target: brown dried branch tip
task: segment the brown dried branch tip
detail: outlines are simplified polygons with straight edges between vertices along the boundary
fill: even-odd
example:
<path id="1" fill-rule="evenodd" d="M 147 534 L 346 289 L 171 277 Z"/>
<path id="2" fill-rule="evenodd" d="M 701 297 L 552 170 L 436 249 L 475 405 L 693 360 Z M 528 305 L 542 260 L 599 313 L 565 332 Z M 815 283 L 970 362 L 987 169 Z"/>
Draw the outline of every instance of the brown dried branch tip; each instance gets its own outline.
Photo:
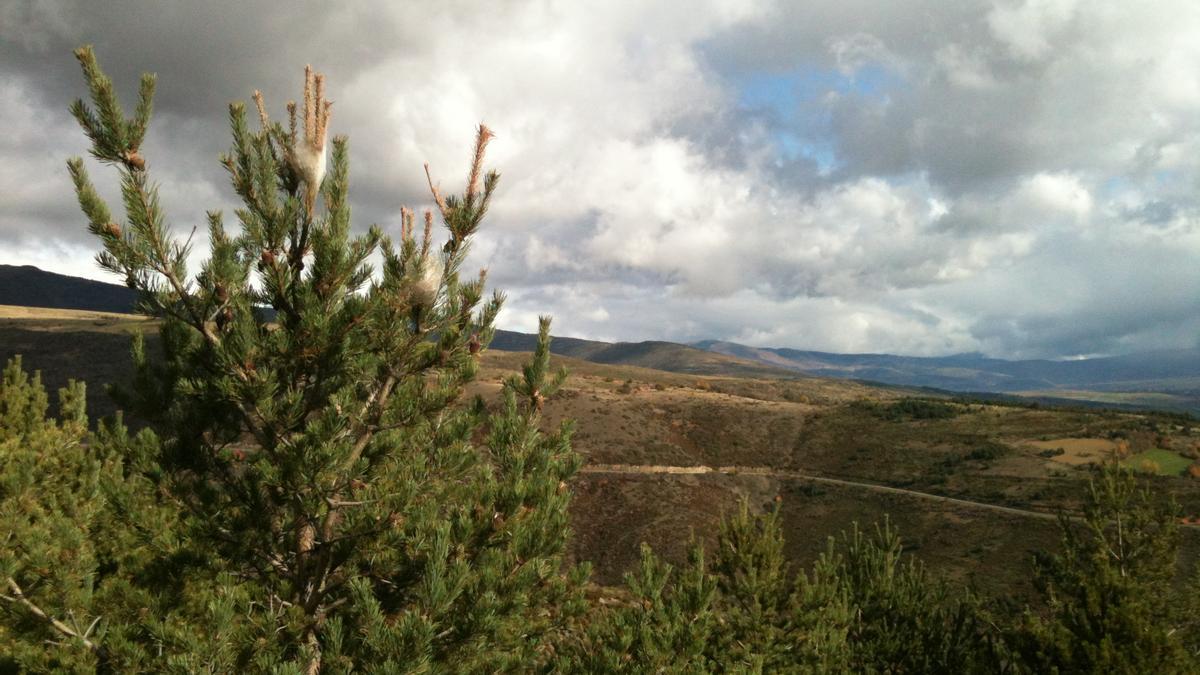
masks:
<path id="1" fill-rule="evenodd" d="M 479 183 L 482 167 L 487 145 L 494 136 L 494 133 L 485 125 L 481 124 L 478 129 L 467 193 L 467 200 L 472 201 L 478 193 Z"/>
<path id="2" fill-rule="evenodd" d="M 401 236 L 403 240 L 407 240 L 413 236 L 413 212 L 406 207 L 401 206 Z"/>
<path id="3" fill-rule="evenodd" d="M 291 117 L 292 151 L 291 157 L 293 166 L 305 184 L 304 202 L 310 214 L 315 206 L 315 200 L 325 173 L 327 154 L 326 138 L 332 102 L 324 100 L 324 76 L 314 72 L 310 66 L 306 66 L 305 70 L 303 139 L 296 139 L 294 104 L 289 104 L 289 113 Z"/>
<path id="4" fill-rule="evenodd" d="M 444 219 L 448 219 L 449 216 L 447 203 L 441 194 L 439 189 L 433 182 L 431 175 L 429 164 L 425 162 L 424 167 L 428 184 L 432 195 Z"/>
<path id="5" fill-rule="evenodd" d="M 297 140 L 297 127 L 296 118 L 297 106 L 295 101 L 289 101 L 287 104 L 287 109 L 289 116 L 289 135 L 290 143 L 293 147 Z"/>
<path id="6" fill-rule="evenodd" d="M 261 126 L 264 131 L 269 128 L 269 119 L 267 114 L 263 94 L 258 90 L 253 91 L 253 98 L 259 115 Z"/>

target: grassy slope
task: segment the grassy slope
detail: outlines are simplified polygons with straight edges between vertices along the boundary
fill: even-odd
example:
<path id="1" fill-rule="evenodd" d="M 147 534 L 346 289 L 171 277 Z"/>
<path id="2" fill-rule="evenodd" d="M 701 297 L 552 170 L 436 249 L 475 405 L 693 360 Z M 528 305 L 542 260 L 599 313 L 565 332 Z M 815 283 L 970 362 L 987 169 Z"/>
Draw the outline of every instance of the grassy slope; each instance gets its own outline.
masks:
<path id="1" fill-rule="evenodd" d="M 1128 438 L 1141 453 L 1160 440 L 1178 453 L 1198 445 L 1200 434 L 1169 419 L 1121 412 L 1054 410 L 995 405 L 943 403 L 947 417 L 915 418 L 912 409 L 892 407 L 911 391 L 816 378 L 759 379 L 674 373 L 625 365 L 607 365 L 556 356 L 573 372 L 566 388 L 547 405 L 547 423 L 576 420 L 575 446 L 589 464 L 650 464 L 758 467 L 854 480 L 1046 512 L 1071 508 L 1090 470 L 1044 455 L 1047 447 L 1079 438 Z M 888 517 L 919 556 L 944 574 L 975 581 L 985 591 L 1009 594 L 1029 591 L 1029 556 L 1034 549 L 1054 547 L 1058 539 L 1055 522 L 937 502 L 911 495 L 888 494 L 767 475 L 611 475 L 588 472 L 575 483 L 573 555 L 595 562 L 597 581 L 614 583 L 636 558 L 638 543 L 648 541 L 674 559 L 680 558 L 692 532 L 710 542 L 719 516 L 745 495 L 756 508 L 769 508 L 780 497 L 790 553 L 797 562 L 811 561 L 825 546 L 826 539 L 860 522 L 866 526 Z M 128 366 L 128 331 L 153 327 L 124 317 L 38 316 L 0 320 L 0 358 L 23 352 L 28 367 L 41 369 L 51 389 L 76 376 L 89 381 L 92 412 L 113 412 L 101 385 L 125 378 Z M 489 351 L 474 391 L 489 399 L 499 391 L 499 381 L 523 362 L 523 354 Z M 1189 514 L 1200 515 L 1200 483 L 1178 476 L 1155 476 L 1155 490 L 1175 495 Z M 1195 532 L 1189 530 L 1188 559 L 1195 559 Z"/>

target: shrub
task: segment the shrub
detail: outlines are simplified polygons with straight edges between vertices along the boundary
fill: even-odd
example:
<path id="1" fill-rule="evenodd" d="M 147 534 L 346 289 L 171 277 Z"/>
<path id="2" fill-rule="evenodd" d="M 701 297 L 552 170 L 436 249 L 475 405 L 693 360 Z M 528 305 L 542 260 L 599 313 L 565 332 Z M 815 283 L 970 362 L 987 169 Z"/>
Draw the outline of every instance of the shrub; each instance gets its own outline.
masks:
<path id="1" fill-rule="evenodd" d="M 973 460 L 991 461 L 1000 458 L 1009 452 L 1009 448 L 1001 443 L 987 441 L 980 444 L 975 447 L 967 454 L 967 458 Z"/>
<path id="2" fill-rule="evenodd" d="M 934 400 L 911 398 L 904 398 L 888 403 L 883 403 L 865 400 L 856 401 L 850 404 L 880 419 L 891 421 L 947 419 L 960 415 L 961 409 L 958 405 Z"/>

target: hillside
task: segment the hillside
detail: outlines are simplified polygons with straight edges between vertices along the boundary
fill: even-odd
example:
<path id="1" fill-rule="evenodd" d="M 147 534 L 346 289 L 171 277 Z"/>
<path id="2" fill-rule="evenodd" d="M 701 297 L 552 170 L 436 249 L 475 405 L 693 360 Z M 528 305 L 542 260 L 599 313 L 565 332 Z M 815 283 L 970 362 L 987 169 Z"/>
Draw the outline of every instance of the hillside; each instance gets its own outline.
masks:
<path id="1" fill-rule="evenodd" d="M 133 312 L 136 301 L 136 293 L 123 286 L 44 271 L 32 266 L 0 265 L 0 305 L 69 309 L 122 313 Z"/>
<path id="2" fill-rule="evenodd" d="M 1114 357 L 1069 361 L 1032 360 L 1010 361 L 969 354 L 940 357 L 909 357 L 884 354 L 838 354 L 805 350 L 760 348 L 709 339 L 689 345 L 660 341 L 611 343 L 564 337 L 555 339 L 553 353 L 600 364 L 644 367 L 686 374 L 759 378 L 820 377 L 857 380 L 908 387 L 922 387 L 954 392 L 1005 394 L 1053 404 L 1071 401 L 1119 408 L 1164 410 L 1200 414 L 1200 350 L 1153 352 Z M 108 312 L 129 312 L 133 305 L 133 292 L 122 286 L 50 273 L 31 267 L 0 266 L 0 304 Z M 490 348 L 502 351 L 527 351 L 533 348 L 535 335 L 499 330 Z"/>
<path id="3" fill-rule="evenodd" d="M 910 357 L 885 354 L 841 354 L 780 348 L 757 348 L 730 342 L 710 340 L 694 343 L 695 347 L 813 376 L 845 378 L 908 386 L 929 387 L 952 391 L 1009 393 L 1029 396 L 1067 398 L 1194 412 L 1200 412 L 1200 349 L 1150 352 L 1103 358 L 1072 360 L 1031 360 L 1013 361 L 990 358 L 977 354 L 963 354 L 944 357 Z"/>
<path id="4" fill-rule="evenodd" d="M 940 357 L 909 357 L 884 354 L 838 354 L 805 350 L 759 348 L 711 339 L 687 345 L 663 341 L 610 343 L 564 336 L 555 340 L 552 350 L 556 354 L 601 364 L 635 366 L 688 374 L 760 378 L 825 377 L 958 392 L 1010 394 L 1049 403 L 1072 401 L 1118 407 L 1158 409 L 1200 414 L 1200 350 L 1153 352 L 1107 358 L 1067 361 L 1034 360 L 1010 361 L 969 354 Z M 110 312 L 129 312 L 134 302 L 133 292 L 122 286 L 50 273 L 31 267 L 0 266 L 0 304 Z M 499 330 L 490 348 L 503 351 L 530 351 L 535 343 L 535 335 Z"/>
<path id="5" fill-rule="evenodd" d="M 680 560 L 691 533 L 710 541 L 718 518 L 744 496 L 760 509 L 780 502 L 790 557 L 797 562 L 811 562 L 824 548 L 826 538 L 859 523 L 868 525 L 886 518 L 898 527 L 909 547 L 942 574 L 973 581 L 984 592 L 1019 596 L 1029 592 L 1029 561 L 1033 551 L 1057 546 L 1056 511 L 1071 512 L 1090 474 L 1089 465 L 1126 446 L 1135 467 L 1152 457 L 1162 475 L 1149 476 L 1158 491 L 1173 494 L 1189 516 L 1200 516 L 1200 483 L 1179 474 L 1200 448 L 1200 430 L 1179 419 L 1156 415 L 982 402 L 968 403 L 919 397 L 914 391 L 833 379 L 797 376 L 781 379 L 679 373 L 558 356 L 555 360 L 573 373 L 565 389 L 546 403 L 546 425 L 574 419 L 573 445 L 586 462 L 574 485 L 572 553 L 576 558 L 595 562 L 595 580 L 614 584 L 636 559 L 640 542 L 648 541 L 672 560 Z M 114 412 L 103 385 L 128 378 L 128 330 L 147 330 L 154 350 L 153 323 L 129 318 L 38 313 L 36 317 L 0 319 L 0 359 L 19 352 L 53 389 L 72 377 L 86 379 L 93 413 Z M 488 350 L 472 392 L 494 401 L 502 379 L 521 366 L 525 353 Z M 1195 560 L 1199 531 L 1187 530 L 1186 560 Z"/>
<path id="6" fill-rule="evenodd" d="M 795 377 L 789 370 L 751 360 L 670 342 L 654 341 L 609 343 L 575 338 L 555 338 L 551 348 L 553 353 L 601 364 L 637 366 L 680 373 L 750 377 Z M 498 330 L 490 348 L 505 351 L 531 351 L 536 343 L 536 335 Z"/>
<path id="7" fill-rule="evenodd" d="M 754 361 L 669 342 L 609 343 L 572 338 L 557 338 L 554 344 L 554 353 L 599 363 L 638 366 L 684 373 L 760 377 L 792 377 L 792 372 Z M 133 311 L 136 295 L 124 286 L 62 275 L 44 271 L 32 266 L 19 267 L 0 265 L 0 305 L 127 313 Z M 493 349 L 509 351 L 531 351 L 536 341 L 536 335 L 500 330 L 491 344 Z"/>

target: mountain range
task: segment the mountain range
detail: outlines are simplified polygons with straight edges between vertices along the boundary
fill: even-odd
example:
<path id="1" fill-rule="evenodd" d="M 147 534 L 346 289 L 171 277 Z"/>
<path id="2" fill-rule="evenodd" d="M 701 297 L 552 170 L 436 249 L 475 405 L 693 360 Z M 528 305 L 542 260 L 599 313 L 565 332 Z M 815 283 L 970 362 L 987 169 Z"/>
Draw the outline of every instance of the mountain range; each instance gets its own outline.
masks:
<path id="1" fill-rule="evenodd" d="M 931 387 L 956 391 L 1022 392 L 1081 389 L 1114 392 L 1156 391 L 1200 394 L 1200 350 L 1157 351 L 1110 357 L 1069 360 L 1003 360 L 972 353 L 938 357 L 916 357 L 885 354 L 839 354 L 782 348 L 757 348 L 730 342 L 710 340 L 692 344 L 696 347 L 816 376 L 848 378 L 903 385 Z"/>
<path id="2" fill-rule="evenodd" d="M 1074 360 L 1003 360 L 975 353 L 936 357 L 918 357 L 887 354 L 843 354 L 785 348 L 763 348 L 712 339 L 688 344 L 659 341 L 613 343 L 558 336 L 551 345 L 554 353 L 602 364 L 639 366 L 680 373 L 776 378 L 819 377 L 849 379 L 909 387 L 922 387 L 955 392 L 1014 394 L 1044 399 L 1062 399 L 1200 412 L 1200 349 L 1146 352 L 1111 357 Z M 34 267 L 0 265 L 0 305 L 8 305 L 132 313 L 136 294 L 123 286 L 47 272 Z M 499 330 L 490 347 L 504 351 L 531 351 L 536 341 L 535 335 Z"/>

